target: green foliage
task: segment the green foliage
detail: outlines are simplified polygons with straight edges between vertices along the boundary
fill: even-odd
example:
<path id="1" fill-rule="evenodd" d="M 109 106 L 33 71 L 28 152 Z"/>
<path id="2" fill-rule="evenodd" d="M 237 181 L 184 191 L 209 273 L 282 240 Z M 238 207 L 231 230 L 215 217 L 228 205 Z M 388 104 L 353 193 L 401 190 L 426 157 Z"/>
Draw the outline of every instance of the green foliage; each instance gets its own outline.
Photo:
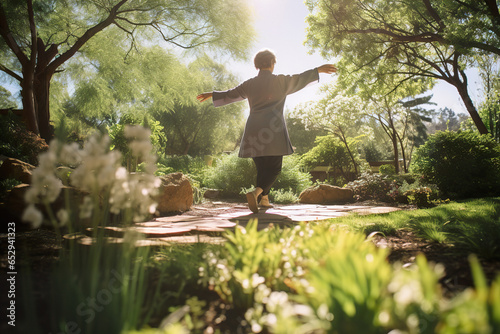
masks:
<path id="1" fill-rule="evenodd" d="M 200 104 L 195 98 L 199 92 L 211 90 L 215 87 L 231 87 L 237 85 L 237 80 L 224 67 L 205 56 L 201 56 L 188 66 L 172 54 L 159 47 L 142 48 L 140 53 L 129 53 L 127 49 L 119 49 L 114 53 L 110 53 L 103 44 L 112 42 L 121 46 L 121 36 L 111 31 L 105 33 L 108 41 L 98 40 L 86 47 L 80 64 L 73 66 L 70 71 L 70 78 L 76 82 L 75 92 L 68 97 L 57 114 L 60 119 L 69 118 L 70 125 L 85 136 L 88 128 L 98 128 L 113 127 L 116 123 L 125 124 L 134 118 L 134 124 L 142 124 L 152 129 L 159 127 L 162 137 L 157 141 L 153 141 L 159 152 L 171 155 L 199 155 L 216 153 L 228 150 L 233 150 L 241 133 L 244 121 L 242 104 L 236 104 L 217 109 L 211 104 Z M 97 66 L 88 66 L 95 60 L 99 61 Z M 149 124 L 143 124 L 145 119 Z"/>
<path id="2" fill-rule="evenodd" d="M 231 196 L 239 195 L 243 188 L 248 188 L 250 184 L 254 184 L 256 177 L 256 172 L 254 164 L 252 160 L 239 158 L 237 152 L 235 152 L 228 155 L 222 155 L 214 161 L 214 166 L 205 170 L 203 181 L 202 185 L 208 188 L 217 189 L 221 190 L 223 194 Z"/>
<path id="3" fill-rule="evenodd" d="M 293 154 L 293 155 L 284 156 L 283 159 L 282 170 L 272 188 L 276 190 L 281 189 L 284 191 L 289 191 L 296 195 L 298 195 L 312 184 L 310 180 L 310 174 L 302 171 L 301 157 L 297 155 Z"/>
<path id="4" fill-rule="evenodd" d="M 349 152 L 344 144 L 334 135 L 329 135 L 325 136 L 317 137 L 315 141 L 316 146 L 308 152 L 302 156 L 302 162 L 306 167 L 311 168 L 318 166 L 331 166 L 339 170 L 343 173 L 354 170 L 354 166 Z M 348 149 L 352 152 L 357 152 L 355 142 L 351 142 Z"/>
<path id="5" fill-rule="evenodd" d="M 271 189 L 270 193 L 269 194 L 270 200 L 275 203 L 282 204 L 290 204 L 298 202 L 299 198 L 293 191 L 289 190 L 281 189 L 276 189 L 278 190 Z"/>
<path id="6" fill-rule="evenodd" d="M 482 136 L 472 131 L 457 132 L 443 131 L 430 136 L 427 142 L 416 150 L 412 166 L 414 171 L 423 175 L 425 181 L 436 184 L 443 193 L 447 196 L 455 198 L 477 197 L 498 194 L 500 190 L 500 146 L 490 136 L 484 135 Z"/>
<path id="7" fill-rule="evenodd" d="M 163 128 L 157 121 L 149 120 L 146 115 L 141 119 L 135 115 L 127 114 L 122 117 L 118 123 L 107 127 L 107 132 L 111 140 L 111 149 L 117 149 L 122 153 L 123 163 L 131 171 L 135 171 L 141 168 L 140 166 L 141 162 L 140 160 L 134 158 L 130 149 L 129 144 L 134 138 L 126 138 L 125 133 L 125 127 L 132 125 L 139 125 L 149 130 L 150 132 L 149 140 L 153 146 L 154 151 L 149 153 L 158 154 L 166 139 L 163 132 Z"/>
<path id="8" fill-rule="evenodd" d="M 5 109 L 14 108 L 18 107 L 16 101 L 12 98 L 12 94 L 6 89 L 4 87 L 0 86 L 0 109 Z"/>
<path id="9" fill-rule="evenodd" d="M 294 147 L 295 153 L 299 154 L 303 154 L 307 152 L 312 149 L 315 145 L 315 141 L 316 137 L 326 135 L 328 131 L 308 127 L 304 121 L 297 114 L 301 111 L 298 107 L 294 112 L 294 114 L 286 113 L 286 122 L 291 142 L 292 142 Z"/>
<path id="10" fill-rule="evenodd" d="M 396 174 L 396 172 L 395 168 L 393 164 L 384 164 L 386 165 L 381 165 L 379 168 L 379 173 L 383 175 L 386 175 L 391 176 Z"/>
<path id="11" fill-rule="evenodd" d="M 31 132 L 27 131 L 20 118 L 11 112 L 6 115 L 0 115 L 0 154 L 8 157 L 15 158 L 34 165 L 38 164 L 38 157 L 39 153 L 46 151 L 48 147 L 45 141 Z"/>
<path id="12" fill-rule="evenodd" d="M 355 199 L 358 201 L 371 200 L 388 201 L 388 202 L 392 201 L 391 197 L 387 194 L 392 190 L 393 185 L 393 181 L 386 176 L 379 174 L 366 172 L 362 173 L 358 179 L 347 184 L 346 187 L 353 190 Z"/>
<path id="13" fill-rule="evenodd" d="M 382 249 L 377 249 L 373 244 L 364 242 L 364 236 L 357 234 L 336 232 L 338 233 L 327 233 L 323 236 L 314 236 L 314 242 L 320 244 L 328 242 L 329 246 L 322 255 L 323 261 L 316 261 L 310 266 L 310 270 L 306 276 L 307 288 L 299 292 L 299 296 L 307 298 L 308 302 L 317 312 L 320 319 L 328 321 L 327 333 L 357 333 L 361 332 L 378 333 L 384 333 L 379 323 L 379 315 L 383 308 L 383 304 L 386 299 L 386 289 L 391 277 L 391 267 L 386 261 L 386 251 Z M 308 246 L 314 252 L 324 247 L 314 247 L 311 242 Z"/>
<path id="14" fill-rule="evenodd" d="M 408 333 L 458 333 L 460 328 L 467 328 L 469 332 L 485 333 L 499 326 L 498 307 L 500 303 L 498 292 L 498 279 L 488 287 L 478 263 L 472 260 L 476 289 L 459 294 L 450 301 L 443 296 L 439 281 L 444 272 L 442 266 L 429 264 L 423 255 L 417 256 L 415 264 L 408 268 L 398 264 L 391 266 L 386 260 L 388 250 L 379 248 L 357 233 L 343 231 L 324 224 L 302 224 L 291 229 L 280 230 L 273 228 L 258 231 L 256 221 L 252 221 L 246 227 L 227 234 L 226 251 L 207 253 L 207 264 L 202 270 L 204 282 L 238 310 L 239 314 L 245 313 L 245 320 L 249 325 L 244 332 L 302 333 L 315 331 L 329 333 L 386 333 L 392 329 Z M 453 316 L 459 316 L 460 320 L 453 321 Z"/>
<path id="15" fill-rule="evenodd" d="M 202 186 L 209 188 L 220 189 L 222 193 L 228 196 L 237 196 L 242 193 L 242 189 L 248 190 L 249 186 L 255 183 L 256 177 L 256 170 L 252 160 L 239 158 L 236 152 L 228 155 L 223 155 L 214 161 L 214 167 L 207 168 L 204 172 Z M 295 155 L 291 155 L 283 157 L 283 164 L 281 173 L 273 186 L 274 190 L 282 189 L 290 191 L 296 195 L 311 185 L 309 173 L 305 173 L 300 170 L 299 158 Z"/>

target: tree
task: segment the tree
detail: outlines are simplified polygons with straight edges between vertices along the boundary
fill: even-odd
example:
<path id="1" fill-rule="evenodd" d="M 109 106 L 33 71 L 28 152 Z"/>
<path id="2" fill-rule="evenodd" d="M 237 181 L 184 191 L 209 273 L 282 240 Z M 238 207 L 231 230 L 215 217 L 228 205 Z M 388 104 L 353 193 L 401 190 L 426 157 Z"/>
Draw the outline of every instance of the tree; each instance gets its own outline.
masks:
<path id="1" fill-rule="evenodd" d="M 485 92 L 485 101 L 479 106 L 479 112 L 485 122 L 485 124 L 493 138 L 500 143 L 500 74 L 499 63 L 500 57 L 498 56 L 491 57 L 483 55 L 476 57 L 481 79 L 482 79 Z"/>
<path id="2" fill-rule="evenodd" d="M 344 146 L 350 158 L 356 174 L 358 174 L 358 160 L 356 152 L 352 152 L 350 147 L 352 139 L 365 131 L 359 131 L 363 126 L 363 107 L 364 103 L 358 96 L 348 97 L 344 96 L 338 86 L 331 86 L 325 90 L 325 97 L 316 103 L 310 104 L 306 107 L 297 108 L 295 112 L 305 123 L 307 127 L 326 131 L 337 137 Z"/>
<path id="3" fill-rule="evenodd" d="M 301 160 L 304 165 L 309 168 L 313 168 L 317 166 L 332 166 L 340 173 L 345 180 L 351 180 L 352 179 L 349 174 L 359 163 L 359 159 L 356 148 L 357 140 L 348 139 L 348 145 L 340 141 L 338 137 L 331 134 L 329 135 L 317 137 L 315 141 L 316 146 L 302 156 Z M 356 152 L 353 161 L 353 152 Z"/>
<path id="4" fill-rule="evenodd" d="M 325 135 L 328 133 L 325 130 L 316 128 L 311 128 L 302 118 L 301 114 L 303 110 L 301 106 L 297 106 L 291 113 L 286 113 L 286 122 L 291 142 L 294 148 L 295 153 L 300 155 L 305 153 L 313 148 L 316 137 Z"/>
<path id="5" fill-rule="evenodd" d="M 435 116 L 431 124 L 427 125 L 427 129 L 430 134 L 433 134 L 438 131 L 447 131 L 445 130 L 454 131 L 458 131 L 462 122 L 469 117 L 465 114 L 456 114 L 452 109 L 444 107 L 446 108 L 439 109 Z"/>
<path id="6" fill-rule="evenodd" d="M 209 154 L 226 150 L 233 150 L 242 130 L 243 122 L 243 110 L 241 104 L 234 104 L 217 110 L 211 105 L 198 103 L 195 98 L 197 92 L 219 87 L 233 86 L 237 84 L 236 78 L 221 65 L 212 60 L 207 56 L 202 56 L 187 66 L 174 55 L 157 46 L 149 47 L 141 47 L 141 52 L 131 52 L 124 61 L 124 56 L 128 51 L 118 47 L 111 52 L 101 44 L 106 43 L 120 44 L 121 37 L 111 31 L 103 32 L 104 40 L 97 39 L 88 44 L 66 72 L 68 80 L 75 83 L 74 92 L 61 107 L 55 107 L 54 118 L 59 122 L 63 120 L 80 133 L 77 137 L 87 136 L 86 128 L 93 131 L 97 127 L 104 131 L 118 122 L 123 126 L 129 120 L 136 124 L 143 122 L 144 118 L 156 121 L 162 126 L 166 140 L 161 142 L 160 152 L 165 154 L 192 155 Z"/>
<path id="7" fill-rule="evenodd" d="M 307 43 L 312 49 L 320 49 L 324 56 L 342 56 L 339 65 L 340 84 L 367 95 L 376 92 L 387 91 L 388 87 L 397 90 L 399 86 L 411 80 L 420 79 L 414 83 L 430 88 L 436 79 L 445 81 L 456 88 L 479 132 L 485 135 L 488 131 L 471 99 L 467 90 L 468 81 L 464 70 L 472 63 L 474 55 L 478 50 L 500 54 L 500 36 L 498 7 L 495 1 L 487 0 L 426 0 L 404 1 L 382 0 L 308 0 L 307 4 L 311 13 L 308 17 L 309 30 Z M 387 85 L 386 81 L 390 81 L 392 86 Z"/>
<path id="8" fill-rule="evenodd" d="M 397 135 L 403 157 L 403 164 L 405 172 L 408 172 L 408 167 L 411 163 L 411 159 L 414 148 L 424 144 L 428 136 L 427 133 L 427 128 L 425 123 L 430 123 L 432 119 L 431 116 L 435 110 L 422 108 L 421 105 L 435 105 L 435 103 L 430 102 L 432 95 L 415 98 L 409 97 L 409 98 L 398 101 L 405 109 L 403 116 L 402 127 L 402 133 Z"/>
<path id="9" fill-rule="evenodd" d="M 153 35 L 172 45 L 187 49 L 206 46 L 208 44 L 241 58 L 252 37 L 246 6 L 239 0 L 237 4 L 224 0 L 205 1 L 201 0 L 151 0 L 147 1 L 135 0 L 111 0 L 107 1 L 87 0 L 55 0 L 50 2 L 39 0 L 6 0 L 0 4 L 0 69 L 20 84 L 25 121 L 28 129 L 46 139 L 51 138 L 49 102 L 50 83 L 54 75 L 63 70 L 63 66 L 90 40 L 109 27 L 115 26 L 128 36 L 131 50 L 135 49 L 137 41 L 143 38 L 154 39 Z"/>
<path id="10" fill-rule="evenodd" d="M 151 109 L 151 114 L 164 126 L 167 138 L 166 154 L 186 155 L 184 154 L 198 155 L 218 153 L 225 150 L 231 151 L 235 149 L 241 136 L 244 124 L 244 118 L 243 111 L 245 102 L 228 105 L 221 108 L 216 108 L 211 104 L 201 104 L 194 98 L 199 91 L 205 91 L 213 89 L 222 89 L 238 85 L 238 80 L 222 65 L 217 63 L 206 56 L 200 57 L 186 68 L 180 68 L 177 75 L 183 77 L 183 81 L 173 86 L 175 92 L 164 91 L 164 95 L 173 102 L 169 104 L 165 103 L 156 106 Z"/>
<path id="11" fill-rule="evenodd" d="M 16 103 L 14 99 L 12 98 L 12 94 L 7 90 L 5 88 L 0 86 L 0 109 L 7 109 L 14 108 L 16 107 Z"/>

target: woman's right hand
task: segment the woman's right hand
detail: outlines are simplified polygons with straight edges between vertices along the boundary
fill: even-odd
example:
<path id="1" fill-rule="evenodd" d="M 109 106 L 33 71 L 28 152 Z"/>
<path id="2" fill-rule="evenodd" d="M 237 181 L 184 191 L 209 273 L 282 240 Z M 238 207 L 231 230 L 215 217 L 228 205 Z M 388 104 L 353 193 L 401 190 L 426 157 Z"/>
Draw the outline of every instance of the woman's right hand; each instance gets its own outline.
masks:
<path id="1" fill-rule="evenodd" d="M 324 73 L 329 74 L 336 73 L 337 71 L 337 69 L 335 65 L 331 64 L 326 64 L 322 65 L 317 68 L 319 74 L 320 73 Z"/>
<path id="2" fill-rule="evenodd" d="M 211 92 L 206 92 L 208 93 L 203 93 L 198 95 L 197 98 L 200 101 L 198 102 L 203 102 L 211 98 L 212 98 L 213 93 Z"/>

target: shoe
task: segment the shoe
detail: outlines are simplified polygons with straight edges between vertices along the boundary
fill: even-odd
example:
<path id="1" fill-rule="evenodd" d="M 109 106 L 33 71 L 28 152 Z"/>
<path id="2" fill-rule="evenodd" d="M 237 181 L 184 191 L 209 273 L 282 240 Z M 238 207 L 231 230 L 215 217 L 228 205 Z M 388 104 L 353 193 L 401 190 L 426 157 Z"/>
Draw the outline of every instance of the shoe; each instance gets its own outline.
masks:
<path id="1" fill-rule="evenodd" d="M 259 206 L 266 208 L 271 208 L 275 207 L 269 202 L 269 199 L 267 195 L 266 196 L 262 196 L 261 200 L 260 201 Z"/>
<path id="2" fill-rule="evenodd" d="M 256 196 L 254 191 L 247 193 L 246 195 L 249 208 L 253 213 L 258 213 L 259 211 L 257 203 L 257 196 Z"/>

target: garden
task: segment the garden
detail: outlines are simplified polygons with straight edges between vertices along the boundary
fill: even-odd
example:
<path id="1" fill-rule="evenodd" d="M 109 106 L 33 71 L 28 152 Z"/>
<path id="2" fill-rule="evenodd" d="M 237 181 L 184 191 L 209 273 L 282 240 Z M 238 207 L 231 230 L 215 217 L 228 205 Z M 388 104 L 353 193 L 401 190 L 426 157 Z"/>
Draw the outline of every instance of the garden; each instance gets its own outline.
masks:
<path id="1" fill-rule="evenodd" d="M 335 59 L 339 70 L 336 79 L 323 85 L 316 99 L 286 110 L 286 121 L 295 152 L 283 158 L 283 168 L 268 197 L 276 208 L 305 207 L 304 192 L 325 188 L 345 191 L 349 199 L 315 201 L 317 207 L 391 208 L 386 214 L 353 211 L 331 218 L 296 221 L 263 221 L 266 209 L 222 228 L 178 232 L 192 241 L 146 237 L 147 224 L 190 217 L 203 210 L 202 219 L 213 219 L 208 209 L 216 204 L 230 211 L 235 207 L 247 209 L 245 194 L 255 188 L 256 169 L 252 160 L 237 157 L 247 112 L 242 102 L 220 107 L 196 101 L 197 93 L 236 86 L 241 79 L 226 66 L 229 59 L 246 59 L 258 35 L 249 10 L 258 12 L 261 1 L 238 1 L 239 7 L 227 1 L 135 1 L 25 1 L 0 3 L 0 77 L 10 79 L 0 82 L 0 125 L 1 307 L 7 311 L 0 325 L 2 333 L 211 334 L 265 333 L 300 334 L 415 333 L 478 334 L 500 333 L 500 80 L 497 21 L 499 7 L 489 1 L 371 1 L 308 0 L 300 4 L 307 27 L 306 46 L 326 59 Z M 437 81 L 444 81 L 458 91 L 466 113 L 436 107 L 431 90 Z M 188 205 L 169 208 L 181 195 L 165 195 L 173 174 L 186 182 Z M 477 71 L 483 97 L 479 102 L 470 97 L 466 69 Z"/>

